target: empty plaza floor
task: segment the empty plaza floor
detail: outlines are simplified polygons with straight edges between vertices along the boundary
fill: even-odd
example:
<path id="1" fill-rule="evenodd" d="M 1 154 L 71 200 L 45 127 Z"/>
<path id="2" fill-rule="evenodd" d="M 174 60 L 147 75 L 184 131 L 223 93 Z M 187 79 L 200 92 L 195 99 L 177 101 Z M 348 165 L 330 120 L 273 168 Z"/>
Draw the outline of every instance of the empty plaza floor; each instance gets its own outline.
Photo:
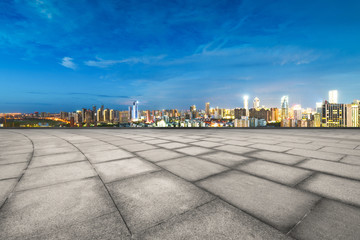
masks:
<path id="1" fill-rule="evenodd" d="M 1 129 L 0 134 L 0 239 L 305 239 L 360 239 L 360 130 L 336 129 Z"/>

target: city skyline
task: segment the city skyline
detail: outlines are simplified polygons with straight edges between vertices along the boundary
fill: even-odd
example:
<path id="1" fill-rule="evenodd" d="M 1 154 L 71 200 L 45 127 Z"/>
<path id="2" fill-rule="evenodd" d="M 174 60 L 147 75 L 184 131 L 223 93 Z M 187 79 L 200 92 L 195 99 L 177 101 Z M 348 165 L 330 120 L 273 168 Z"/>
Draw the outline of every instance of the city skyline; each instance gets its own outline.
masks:
<path id="1" fill-rule="evenodd" d="M 360 55 L 358 27 L 360 23 L 360 3 L 356 1 L 315 1 L 275 1 L 208 1 L 186 2 L 150 1 L 133 4 L 123 1 L 114 2 L 110 1 L 60 2 L 42 0 L 34 2 L 20 1 L 4 1 L 0 3 L 0 67 L 1 77 L 0 100 L 0 112 L 29 112 L 40 111 L 49 112 L 70 111 L 94 104 L 124 110 L 136 100 L 146 109 L 188 109 L 190 105 L 203 106 L 206 101 L 222 108 L 242 107 L 244 94 L 249 96 L 249 107 L 256 96 L 260 98 L 260 105 L 280 107 L 280 97 L 289 95 L 289 105 L 301 104 L 304 108 L 315 108 L 315 103 L 327 100 L 329 89 L 338 89 L 338 102 L 349 103 L 359 98 L 360 80 L 359 61 Z"/>

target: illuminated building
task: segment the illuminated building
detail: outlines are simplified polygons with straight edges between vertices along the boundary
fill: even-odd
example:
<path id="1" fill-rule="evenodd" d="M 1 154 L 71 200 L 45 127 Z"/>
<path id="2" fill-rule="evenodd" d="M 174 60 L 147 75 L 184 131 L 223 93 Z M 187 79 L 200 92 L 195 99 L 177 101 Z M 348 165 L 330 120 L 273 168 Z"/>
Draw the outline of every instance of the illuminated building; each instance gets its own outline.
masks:
<path id="1" fill-rule="evenodd" d="M 302 119 L 302 112 L 301 105 L 294 105 L 293 108 L 294 115 L 294 119 L 297 123 L 297 121 Z"/>
<path id="2" fill-rule="evenodd" d="M 244 116 L 246 116 L 246 109 L 242 108 L 235 108 L 234 111 L 235 119 L 240 119 Z"/>
<path id="3" fill-rule="evenodd" d="M 148 109 L 146 112 L 146 122 L 149 122 L 147 123 L 151 122 L 150 112 Z"/>
<path id="4" fill-rule="evenodd" d="M 102 113 L 100 107 L 97 111 L 97 122 L 101 122 L 102 120 Z"/>
<path id="5" fill-rule="evenodd" d="M 190 113 L 191 119 L 193 119 L 197 118 L 197 114 L 196 107 L 197 106 L 193 105 L 191 106 L 190 107 Z"/>
<path id="6" fill-rule="evenodd" d="M 319 113 L 315 113 L 314 116 L 314 121 L 313 119 L 314 123 L 313 127 L 321 127 L 321 114 Z"/>
<path id="7" fill-rule="evenodd" d="M 281 119 L 284 120 L 282 119 L 287 119 L 289 116 L 288 107 L 289 109 L 289 103 L 288 96 L 283 96 L 281 99 Z"/>
<path id="8" fill-rule="evenodd" d="M 321 114 L 322 110 L 322 107 L 323 103 L 321 102 L 316 102 L 316 113 L 317 113 Z"/>
<path id="9" fill-rule="evenodd" d="M 270 114 L 271 116 L 270 110 L 264 109 L 265 108 L 259 109 L 251 108 L 249 111 L 249 117 L 252 118 L 263 119 L 268 122 L 269 120 L 270 122 Z"/>
<path id="10" fill-rule="evenodd" d="M 279 109 L 277 108 L 271 108 L 270 111 L 271 116 L 270 121 L 273 121 L 278 122 L 279 120 Z"/>
<path id="11" fill-rule="evenodd" d="M 105 109 L 103 112 L 104 121 L 106 122 L 110 122 L 110 114 L 109 109 Z"/>
<path id="12" fill-rule="evenodd" d="M 235 119 L 234 122 L 234 127 L 249 127 L 249 121 L 248 117 L 244 116 L 239 119 Z"/>
<path id="13" fill-rule="evenodd" d="M 349 115 L 348 117 L 349 111 L 346 109 L 350 107 L 345 104 L 336 104 L 325 101 L 322 108 L 322 123 L 324 127 L 346 127 L 347 124 L 349 124 L 348 120 Z"/>
<path id="14" fill-rule="evenodd" d="M 258 97 L 255 97 L 253 101 L 253 108 L 257 109 L 260 108 L 260 101 Z"/>
<path id="15" fill-rule="evenodd" d="M 336 90 L 333 90 L 329 91 L 329 103 L 332 104 L 337 104 L 338 102 L 338 91 Z"/>
<path id="16" fill-rule="evenodd" d="M 109 113 L 110 117 L 109 118 L 110 122 L 114 122 L 115 116 L 115 112 L 112 108 L 110 111 L 110 115 Z"/>
<path id="17" fill-rule="evenodd" d="M 207 118 L 211 117 L 210 116 L 210 104 L 208 101 L 205 105 L 205 113 Z"/>
<path id="18" fill-rule="evenodd" d="M 122 123 L 128 123 L 131 119 L 130 120 L 131 116 L 129 111 L 120 111 L 119 114 L 119 122 Z"/>
<path id="19" fill-rule="evenodd" d="M 249 116 L 249 111 L 248 100 L 248 96 L 244 96 L 243 100 L 244 98 L 244 107 L 246 111 L 246 116 Z"/>

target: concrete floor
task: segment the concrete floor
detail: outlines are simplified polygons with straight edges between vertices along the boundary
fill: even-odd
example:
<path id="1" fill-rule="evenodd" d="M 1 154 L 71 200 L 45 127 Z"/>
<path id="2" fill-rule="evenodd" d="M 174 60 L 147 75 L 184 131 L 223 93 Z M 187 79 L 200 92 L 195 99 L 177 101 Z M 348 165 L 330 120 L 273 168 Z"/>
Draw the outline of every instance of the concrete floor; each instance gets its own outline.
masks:
<path id="1" fill-rule="evenodd" d="M 332 129 L 176 129 L 58 129 L 1 129 L 0 134 L 0 239 L 211 239 L 360 239 L 360 130 Z"/>

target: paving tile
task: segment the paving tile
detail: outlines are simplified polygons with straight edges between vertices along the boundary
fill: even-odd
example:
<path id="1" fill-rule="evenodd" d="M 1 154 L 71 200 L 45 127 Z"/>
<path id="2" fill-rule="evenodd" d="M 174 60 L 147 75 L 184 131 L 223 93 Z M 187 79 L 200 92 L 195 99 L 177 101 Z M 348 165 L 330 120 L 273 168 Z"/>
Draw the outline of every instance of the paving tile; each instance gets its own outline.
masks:
<path id="1" fill-rule="evenodd" d="M 359 165 L 360 165 L 360 157 L 358 156 L 348 156 L 344 157 L 344 158 L 340 160 L 340 162 L 348 164 Z"/>
<path id="2" fill-rule="evenodd" d="M 133 152 L 140 151 L 142 151 L 157 148 L 154 146 L 149 144 L 141 143 L 139 144 L 131 144 L 122 146 L 123 149 Z"/>
<path id="3" fill-rule="evenodd" d="M 27 162 L 29 161 L 32 155 L 32 153 L 24 153 L 26 154 L 9 155 L 1 157 L 0 158 L 0 165 L 16 163 Z"/>
<path id="4" fill-rule="evenodd" d="M 197 146 L 209 148 L 216 147 L 224 145 L 225 144 L 220 143 L 205 141 L 198 141 L 200 142 L 196 142 L 190 143 Z"/>
<path id="5" fill-rule="evenodd" d="M 115 201 L 130 229 L 134 233 L 144 230 L 170 218 L 174 216 L 185 212 L 203 204 L 215 198 L 214 197 L 191 184 L 168 173 L 161 171 L 119 181 L 108 184 L 109 189 Z"/>
<path id="6" fill-rule="evenodd" d="M 298 164 L 297 166 L 317 171 L 322 172 L 328 173 L 336 175 L 355 179 L 360 180 L 360 166 L 351 165 L 342 163 L 323 160 L 314 159 L 310 159 Z"/>
<path id="7" fill-rule="evenodd" d="M 293 165 L 298 163 L 306 159 L 305 157 L 297 156 L 284 153 L 279 153 L 264 151 L 258 151 L 253 153 L 247 154 L 250 156 L 254 158 L 266 160 L 279 163 L 290 165 Z"/>
<path id="8" fill-rule="evenodd" d="M 306 217 L 291 233 L 291 237 L 292 236 L 299 240 L 306 239 L 351 239 L 355 240 L 359 238 L 360 234 L 360 209 L 348 205 L 333 201 L 327 200 L 322 200 Z"/>
<path id="9" fill-rule="evenodd" d="M 212 151 L 212 149 L 205 148 L 201 147 L 185 147 L 187 148 L 176 149 L 176 151 L 189 155 L 195 156 L 196 155 L 207 153 Z"/>
<path id="10" fill-rule="evenodd" d="M 18 181 L 17 179 L 8 179 L 6 180 L 0 180 L 0 206 L 2 205 L 5 200 L 11 192 L 15 186 Z"/>
<path id="11" fill-rule="evenodd" d="M 130 235 L 119 213 L 117 211 L 112 213 L 108 214 L 82 222 L 74 224 L 68 227 L 52 232 L 47 233 L 42 235 L 36 235 L 35 239 L 45 239 L 43 240 L 52 239 L 75 239 L 79 240 L 98 239 L 116 240 L 121 239 L 130 239 Z M 32 235 L 30 239 L 34 239 Z"/>
<path id="12" fill-rule="evenodd" d="M 121 149 L 115 149 L 117 150 L 112 150 L 100 152 L 95 152 L 85 153 L 86 157 L 93 163 L 97 163 L 104 162 L 112 160 L 122 159 L 127 158 L 133 157 L 134 155 L 128 152 Z"/>
<path id="13" fill-rule="evenodd" d="M 325 147 L 321 149 L 320 150 L 320 151 L 325 152 L 335 153 L 344 154 L 359 156 L 360 156 L 360 150 L 344 149 L 345 148 L 333 147 Z"/>
<path id="14" fill-rule="evenodd" d="M 288 153 L 296 155 L 304 156 L 305 157 L 321 159 L 332 161 L 337 161 L 344 157 L 344 154 L 330 153 L 326 152 L 316 151 L 301 149 L 293 149 L 289 151 L 286 152 Z"/>
<path id="15" fill-rule="evenodd" d="M 163 148 L 172 149 L 187 147 L 189 145 L 181 143 L 170 142 L 172 143 L 159 144 L 158 146 Z"/>
<path id="16" fill-rule="evenodd" d="M 250 160 L 248 157 L 246 157 L 238 155 L 225 152 L 217 152 L 209 154 L 206 155 L 202 155 L 201 158 L 217 163 L 230 167 L 238 164 L 243 163 Z"/>
<path id="17" fill-rule="evenodd" d="M 174 151 L 163 149 L 152 149 L 145 151 L 137 152 L 138 155 L 144 158 L 153 162 L 159 162 L 157 161 L 167 160 L 184 156 L 183 154 L 178 153 Z"/>
<path id="18" fill-rule="evenodd" d="M 15 178 L 20 177 L 20 176 L 27 165 L 27 163 L 15 163 L 17 164 L 0 165 L 0 179 Z"/>
<path id="19" fill-rule="evenodd" d="M 250 142 L 249 142 L 243 139 L 239 140 L 226 140 L 223 142 L 221 143 L 228 145 L 244 146 L 247 146 L 254 143 Z"/>
<path id="20" fill-rule="evenodd" d="M 119 149 L 117 148 L 119 147 L 115 146 L 109 144 L 102 143 L 95 145 L 91 145 L 83 144 L 78 146 L 79 149 L 84 152 L 101 152 L 105 151 Z"/>
<path id="21" fill-rule="evenodd" d="M 325 145 L 319 145 L 310 143 L 310 144 L 297 143 L 291 142 L 283 142 L 285 143 L 280 143 L 279 146 L 281 145 L 282 146 L 293 148 L 306 149 L 313 150 L 317 150 Z"/>
<path id="22" fill-rule="evenodd" d="M 50 155 L 55 154 L 63 153 L 68 152 L 77 152 L 78 150 L 74 147 L 60 147 L 58 148 L 53 148 L 39 149 L 35 149 L 34 152 L 34 156 Z"/>
<path id="23" fill-rule="evenodd" d="M 265 178 L 281 183 L 292 186 L 309 176 L 312 172 L 298 168 L 280 164 L 268 162 L 267 161 L 257 160 L 258 161 L 253 161 L 243 165 L 237 167 L 237 169 Z"/>
<path id="24" fill-rule="evenodd" d="M 225 200 L 238 207 L 242 210 L 255 216 L 282 231 L 285 232 L 289 231 L 311 208 L 319 198 L 314 195 L 307 193 L 266 180 L 243 173 L 236 171 L 230 171 L 209 178 L 199 182 L 198 185 L 219 196 Z"/>
<path id="25" fill-rule="evenodd" d="M 194 210 L 174 218 L 169 221 L 148 230 L 136 236 L 135 239 L 170 239 L 174 240 L 193 239 L 231 239 L 235 240 L 240 239 L 291 239 L 278 231 L 228 204 L 220 200 L 215 200 Z"/>
<path id="26" fill-rule="evenodd" d="M 226 145 L 223 146 L 221 146 L 214 149 L 214 150 L 218 150 L 225 151 L 238 154 L 242 154 L 247 153 L 255 150 L 250 148 L 240 146 Z"/>
<path id="27" fill-rule="evenodd" d="M 220 172 L 228 170 L 228 168 L 208 161 L 193 157 L 182 157 L 184 158 L 179 158 L 172 160 L 156 163 L 160 166 L 185 179 L 189 181 L 195 181 L 209 176 Z"/>
<path id="28" fill-rule="evenodd" d="M 291 149 L 292 148 L 277 145 L 263 144 L 252 144 L 254 145 L 250 145 L 248 146 L 254 148 L 258 149 L 271 151 L 280 152 L 284 152 Z"/>
<path id="29" fill-rule="evenodd" d="M 47 233 L 67 226 L 69 227 L 78 222 L 83 221 L 116 211 L 115 207 L 103 185 L 97 178 L 83 180 L 60 184 L 52 186 L 15 193 L 5 204 L 1 210 L 0 215 L 0 239 L 22 239 L 27 236 L 32 236 Z"/>
<path id="30" fill-rule="evenodd" d="M 95 164 L 95 168 L 96 168 L 99 174 L 104 181 L 105 182 L 110 182 L 121 179 L 147 172 L 159 170 L 157 166 L 137 158 L 127 159 L 123 160 L 113 161 L 102 163 Z"/>
<path id="31" fill-rule="evenodd" d="M 144 141 L 144 143 L 151 144 L 156 144 L 169 143 L 169 141 L 160 139 L 156 139 L 152 140 Z"/>
<path id="32" fill-rule="evenodd" d="M 31 161 L 29 168 L 41 167 L 46 166 L 60 164 L 82 161 L 86 160 L 86 157 L 80 152 L 71 152 L 69 153 L 65 153 L 53 155 L 35 156 Z"/>
<path id="33" fill-rule="evenodd" d="M 87 162 L 77 162 L 73 163 L 61 165 L 51 166 L 39 168 L 28 169 L 17 186 L 16 191 L 28 189 L 41 187 L 63 182 L 85 178 L 91 177 L 97 175 L 90 164 Z"/>
<path id="34" fill-rule="evenodd" d="M 30 154 L 34 151 L 33 150 L 32 148 L 27 148 L 21 149 L 23 148 L 19 148 L 15 150 L 2 149 L 0 152 L 0 157 L 3 157 L 11 155 Z"/>
<path id="35" fill-rule="evenodd" d="M 322 174 L 316 174 L 305 181 L 298 186 L 301 189 L 312 192 L 325 197 L 356 205 L 360 206 L 360 182 L 355 180 L 351 180 L 339 177 Z"/>
<path id="36" fill-rule="evenodd" d="M 126 139 L 116 139 L 118 140 L 109 141 L 109 143 L 113 144 L 113 145 L 121 147 L 122 146 L 126 145 L 137 144 L 141 142 L 139 142 L 134 140 Z"/>

